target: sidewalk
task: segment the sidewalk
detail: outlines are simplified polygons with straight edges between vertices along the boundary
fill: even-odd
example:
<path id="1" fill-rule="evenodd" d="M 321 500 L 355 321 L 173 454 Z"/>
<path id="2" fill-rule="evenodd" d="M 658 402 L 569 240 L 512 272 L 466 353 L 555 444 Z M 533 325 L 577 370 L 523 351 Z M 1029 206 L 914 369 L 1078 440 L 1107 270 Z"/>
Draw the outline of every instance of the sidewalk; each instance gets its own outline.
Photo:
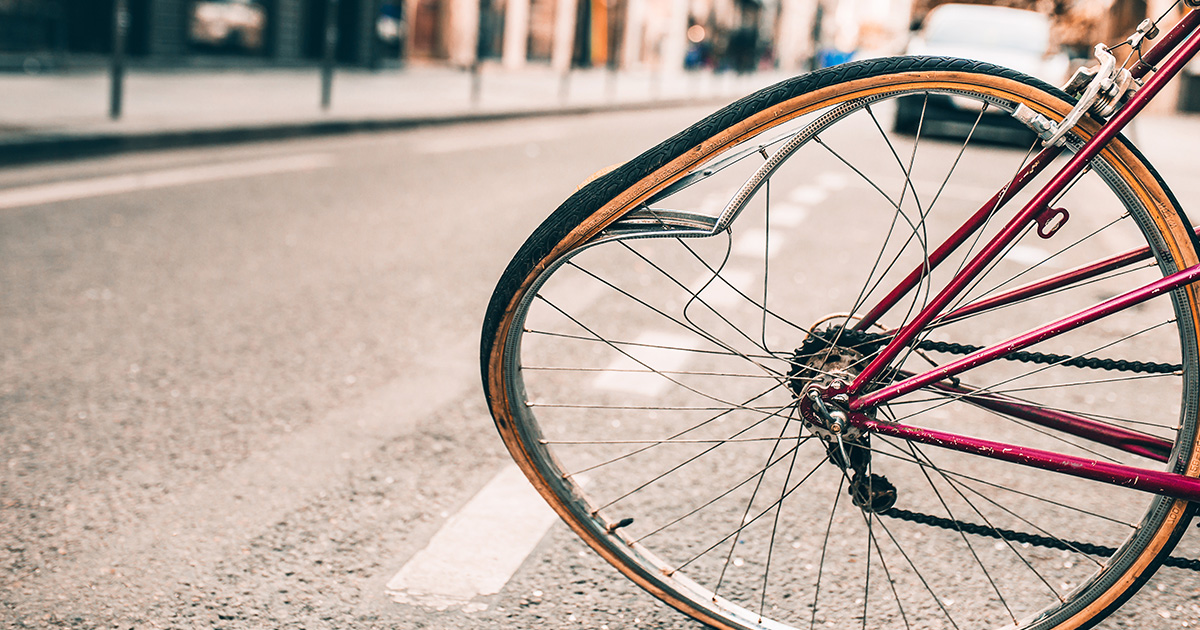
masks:
<path id="1" fill-rule="evenodd" d="M 472 98 L 472 77 L 469 72 L 445 68 L 420 67 L 374 72 L 343 70 L 335 73 L 330 110 L 320 109 L 320 77 L 318 69 L 269 69 L 202 71 L 131 70 L 125 77 L 123 115 L 117 122 L 108 119 L 109 77 L 105 71 L 48 75 L 0 75 L 0 164 L 64 158 L 119 151 L 254 140 L 489 119 L 703 103 L 717 106 L 787 77 L 780 73 L 765 73 L 743 76 L 705 72 L 659 76 L 646 72 L 625 72 L 615 75 L 601 69 L 573 71 L 566 79 L 545 67 L 513 71 L 485 65 L 480 75 L 477 101 Z"/>

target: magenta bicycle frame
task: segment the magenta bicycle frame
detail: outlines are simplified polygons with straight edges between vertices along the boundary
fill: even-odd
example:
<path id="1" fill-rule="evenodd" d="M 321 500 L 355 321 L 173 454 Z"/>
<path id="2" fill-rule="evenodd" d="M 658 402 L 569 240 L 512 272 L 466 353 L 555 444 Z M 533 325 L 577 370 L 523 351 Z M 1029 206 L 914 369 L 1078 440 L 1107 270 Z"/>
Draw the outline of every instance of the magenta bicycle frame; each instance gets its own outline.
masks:
<path id="1" fill-rule="evenodd" d="M 875 433 L 1191 501 L 1200 501 L 1200 479 L 1170 472 L 1140 468 L 996 442 L 871 418 L 866 411 L 922 387 L 932 387 L 978 406 L 1159 461 L 1168 461 L 1172 444 L 1167 440 L 1063 412 L 1044 409 L 1001 395 L 969 389 L 949 380 L 955 375 L 1199 280 L 1200 264 L 1177 272 L 1151 283 L 923 373 L 901 375 L 902 379 L 877 390 L 863 392 L 917 337 L 930 323 L 949 321 L 1075 283 L 1151 257 L 1149 248 L 1135 249 L 1019 287 L 943 314 L 943 310 L 971 284 L 1006 248 L 1050 210 L 1050 203 L 1200 50 L 1200 10 L 1192 10 L 1129 70 L 1138 80 L 1163 63 L 1135 94 L 963 268 L 921 311 L 892 335 L 891 339 L 849 385 L 829 389 L 828 394 L 847 394 L 848 423 Z M 853 326 L 860 331 L 871 326 L 1002 208 L 1004 203 L 1044 171 L 1063 149 L 1048 146 L 929 256 L 928 262 L 914 270 Z"/>

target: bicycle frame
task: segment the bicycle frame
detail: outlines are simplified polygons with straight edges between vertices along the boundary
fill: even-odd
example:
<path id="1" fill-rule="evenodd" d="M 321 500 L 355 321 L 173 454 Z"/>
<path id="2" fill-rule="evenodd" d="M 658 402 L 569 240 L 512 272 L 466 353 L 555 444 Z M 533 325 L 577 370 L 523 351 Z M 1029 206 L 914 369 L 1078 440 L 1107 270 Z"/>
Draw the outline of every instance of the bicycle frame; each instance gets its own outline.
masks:
<path id="1" fill-rule="evenodd" d="M 849 384 L 836 384 L 823 392 L 829 395 L 846 394 L 847 423 L 871 432 L 1192 501 L 1200 501 L 1200 478 L 1104 462 L 875 419 L 863 412 L 924 386 L 941 389 L 977 405 L 1158 461 L 1169 460 L 1170 441 L 1060 411 L 1041 409 L 1000 395 L 975 391 L 950 382 L 953 376 L 1120 311 L 1200 279 L 1200 264 L 1172 273 L 1159 280 L 922 373 L 900 375 L 904 378 L 878 390 L 864 391 L 917 337 L 929 323 L 950 321 L 975 312 L 1079 282 L 1150 257 L 1149 248 L 1129 251 L 1019 287 L 977 303 L 943 314 L 943 310 L 1012 243 L 1034 224 L 1041 230 L 1060 213 L 1049 205 L 1084 170 L 1090 162 L 1200 50 L 1200 10 L 1191 10 L 1129 70 L 1138 80 L 1163 63 L 1118 112 L 1105 124 L 963 268 L 917 315 L 893 334 L 891 340 Z M 930 255 L 928 264 L 918 267 L 855 324 L 854 329 L 864 330 L 880 318 L 1001 209 L 1005 202 L 1043 172 L 1063 149 L 1052 146 L 1046 148 Z"/>

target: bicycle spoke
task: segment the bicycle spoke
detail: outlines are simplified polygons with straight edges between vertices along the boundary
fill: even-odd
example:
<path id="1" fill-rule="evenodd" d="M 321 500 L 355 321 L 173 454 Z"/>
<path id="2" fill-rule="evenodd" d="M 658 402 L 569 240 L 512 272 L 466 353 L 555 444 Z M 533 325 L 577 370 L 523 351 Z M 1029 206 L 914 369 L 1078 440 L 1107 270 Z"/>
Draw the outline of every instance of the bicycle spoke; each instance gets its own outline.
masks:
<path id="1" fill-rule="evenodd" d="M 757 374 L 703 371 L 661 370 L 653 369 L 631 369 L 591 367 L 539 366 L 526 366 L 522 369 L 530 371 L 598 373 L 654 374 L 685 376 L 705 376 L 726 377 L 740 379 L 764 379 L 777 380 L 776 377 L 766 374 Z M 654 347 L 658 349 L 666 349 L 688 351 L 685 349 L 668 347 L 660 345 L 643 344 L 639 347 Z M 632 345 L 619 343 L 616 345 Z"/>
<path id="2" fill-rule="evenodd" d="M 1088 510 L 1009 487 L 943 467 L 938 467 L 938 473 L 954 477 L 965 482 L 970 482 L 1046 504 L 1050 506 L 1067 510 L 1079 515 L 1091 517 L 1132 529 L 1135 525 Z M 904 449 L 895 443 L 889 438 L 881 436 L 879 439 L 893 448 L 897 453 L 893 453 L 875 448 L 871 449 L 872 453 L 916 466 L 925 467 L 925 463 L 907 456 Z M 1040 531 L 1047 533 L 1041 528 L 1029 523 Z"/>
<path id="3" fill-rule="evenodd" d="M 1132 267 L 1097 276 L 1088 280 L 1041 292 L 1008 302 L 1002 302 L 983 308 L 976 308 L 975 305 L 987 303 L 986 299 L 975 299 L 948 313 L 937 321 L 930 324 L 930 328 L 941 328 L 958 322 L 968 315 L 963 311 L 968 311 L 970 315 L 980 315 L 994 312 L 1003 308 L 1027 304 L 1032 301 L 1046 298 L 1094 284 L 1106 282 L 1119 277 L 1153 268 L 1153 263 L 1140 267 Z"/>
<path id="4" fill-rule="evenodd" d="M 928 212 L 932 212 L 937 202 L 953 175 L 959 164 L 968 144 L 969 144 L 986 110 L 986 104 L 974 122 L 955 159 L 953 163 L 942 180 L 932 201 L 930 202 Z M 899 257 L 892 259 L 892 261 L 867 292 L 868 295 L 872 294 L 879 286 L 898 261 Z M 922 249 L 926 255 L 922 256 L 923 264 L 923 272 L 926 276 L 931 270 L 929 265 L 928 246 L 926 241 L 922 240 Z M 879 132 L 886 138 L 887 137 L 880 124 L 872 112 L 871 115 L 872 119 Z M 917 235 L 915 231 L 900 247 L 900 251 L 904 251 L 912 239 Z M 888 145 L 894 157 L 899 161 L 899 157 L 889 140 Z M 906 171 L 906 178 L 911 186 L 911 180 Z M 854 313 L 861 304 L 856 304 L 856 308 L 851 310 Z M 869 108 L 866 109 L 870 112 Z"/>
<path id="5" fill-rule="evenodd" d="M 750 355 L 724 350 L 709 350 L 694 348 L 645 343 L 622 340 L 613 340 L 596 336 L 586 336 L 533 329 L 525 329 L 526 334 L 539 335 L 619 347 L 644 348 L 678 351 L 702 355 L 756 359 L 762 361 L 779 359 L 778 357 L 767 355 Z M 776 371 L 770 371 L 780 378 L 785 375 Z M 659 372 L 647 367 L 652 372 L 657 373 Z M 756 361 L 753 365 L 759 365 Z"/>
<path id="6" fill-rule="evenodd" d="M 969 307 L 971 303 L 983 300 L 1001 290 L 1006 286 L 1030 273 L 1054 259 L 1092 238 L 1114 225 L 1124 217 L 1118 217 L 1104 226 L 1066 245 L 1037 262 L 1030 265 L 1021 271 L 997 283 L 990 289 L 983 292 L 978 296 L 971 297 L 968 302 L 968 292 L 964 292 L 963 298 L 957 303 L 947 308 L 947 318 L 961 308 Z M 936 318 L 930 325 L 935 327 L 938 322 Z"/>
<path id="7" fill-rule="evenodd" d="M 756 472 L 741 482 L 709 500 L 665 524 L 633 540 L 636 544 L 666 530 L 711 506 L 757 478 L 760 473 Z M 798 453 L 801 444 L 813 438 L 809 437 L 798 437 L 796 444 L 767 465 L 767 470 L 791 455 Z M 773 440 L 776 438 L 765 438 L 765 440 Z"/>
<path id="8" fill-rule="evenodd" d="M 826 554 L 829 547 L 829 541 L 838 505 L 844 486 L 845 479 L 842 475 L 839 479 L 839 484 L 834 496 L 834 500 L 830 511 L 830 515 L 825 531 L 817 573 L 812 606 L 812 616 L 810 625 L 810 629 L 815 628 L 817 612 L 819 608 L 820 587 L 825 566 Z"/>
<path id="9" fill-rule="evenodd" d="M 684 312 L 686 323 L 671 316 L 622 289 L 616 287 L 587 270 L 583 269 L 572 263 L 572 266 L 615 290 L 621 295 L 630 299 L 636 303 L 644 306 L 668 320 L 705 339 L 720 347 L 724 348 L 733 354 L 746 359 L 759 367 L 763 367 L 753 360 L 752 356 L 737 351 L 730 345 L 723 342 L 717 337 L 708 333 L 697 326 L 686 317 L 686 307 Z M 703 290 L 694 293 L 684 287 L 691 297 L 691 300 L 696 300 L 704 303 L 698 296 Z M 733 328 L 753 343 L 750 337 L 735 327 Z M 708 308 L 720 316 L 715 309 Z"/>
<path id="10" fill-rule="evenodd" d="M 958 532 L 963 542 L 967 547 L 972 557 L 981 570 L 1015 625 L 1018 623 L 1016 618 L 992 576 L 989 572 L 965 533 L 960 530 Z M 929 475 L 926 467 L 921 467 L 921 471 L 926 480 L 941 506 L 951 520 L 957 520 L 949 506 Z M 916 458 L 916 445 L 909 443 L 909 447 L 915 450 L 913 454 Z"/>
<path id="11" fill-rule="evenodd" d="M 745 520 L 734 530 L 683 563 L 675 567 L 675 571 L 683 570 L 701 557 L 714 550 L 745 529 L 745 527 L 756 522 L 761 518 L 772 511 L 777 503 L 785 499 L 798 489 L 814 474 L 821 468 L 824 462 L 818 462 L 796 485 L 784 492 L 781 499 L 774 502 L 758 513 L 752 518 Z"/>
<path id="12" fill-rule="evenodd" d="M 1104 379 L 1095 379 L 1053 383 L 1049 384 L 1009 388 L 990 388 L 987 393 L 1010 395 L 1015 393 L 1048 390 L 1058 390 L 1063 388 L 1133 381 L 1160 378 L 1173 378 L 1180 375 L 1173 373 L 1157 373 L 1155 374 L 1140 374 L 1122 377 L 1115 377 Z M 907 398 L 889 403 L 895 405 L 931 402 L 944 400 L 943 396 L 924 398 Z"/>
<path id="13" fill-rule="evenodd" d="M 1120 137 L 1071 178 L 1054 175 L 1081 144 L 1072 136 L 1064 147 L 1043 149 L 1028 129 L 1013 129 L 1011 111 L 1018 102 L 1057 120 L 1071 108 L 1056 93 L 975 67 L 926 59 L 917 73 L 869 75 L 842 93 L 832 84 L 784 98 L 748 117 L 712 118 L 686 132 L 687 147 L 650 151 L 572 197 L 511 264 L 486 320 L 496 331 L 483 382 L 505 444 L 575 532 L 628 575 L 698 618 L 729 627 L 905 629 L 1060 626 L 1104 597 L 1128 597 L 1130 567 L 1153 567 L 1182 522 L 1169 499 L 1142 492 L 1161 482 L 1173 496 L 1191 497 L 1191 484 L 1172 471 L 1194 466 L 1197 336 L 1195 289 L 1179 288 L 1151 301 L 1139 282 L 1157 290 L 1186 278 L 1192 235 L 1177 227 L 1170 195 Z M 1031 199 L 1071 210 L 1069 221 L 1049 210 L 1037 217 Z M 988 76 L 986 91 L 970 82 Z M 1053 178 L 1053 196 L 1039 192 Z"/>
<path id="14" fill-rule="evenodd" d="M 714 445 L 674 466 L 631 490 L 597 508 L 597 511 L 602 511 L 638 492 L 673 473 L 709 454 L 728 442 L 723 442 Z M 730 437 L 737 437 L 760 425 L 773 417 L 778 417 L 778 411 L 765 417 L 746 428 L 735 433 Z M 788 427 L 785 422 L 784 431 Z"/>
<path id="15" fill-rule="evenodd" d="M 1022 374 L 1007 378 L 988 386 L 974 389 L 971 392 L 949 396 L 944 402 L 937 404 L 933 409 L 954 402 L 962 401 L 970 396 L 997 392 L 997 388 L 1012 382 L 1035 375 L 1060 366 L 1073 357 L 1069 357 Z M 1078 355 L 1081 357 L 1101 351 L 1138 336 L 1145 334 L 1163 326 L 1170 324 L 1172 322 L 1162 322 L 1094 348 Z M 901 421 L 912 416 L 904 416 L 897 420 Z M 888 405 L 894 405 L 898 401 L 890 401 Z M 917 413 L 924 413 L 931 409 L 926 409 Z"/>
<path id="16" fill-rule="evenodd" d="M 970 499 L 965 496 L 950 477 L 942 472 L 932 461 L 917 445 L 909 443 L 910 451 L 915 459 L 927 461 L 929 465 L 947 484 L 971 509 L 983 522 L 1021 562 L 1028 569 L 1044 584 L 1057 599 L 1063 601 L 1063 597 L 1040 572 L 1038 572 L 1013 544 L 983 513 Z M 924 472 L 927 467 L 921 467 Z M 1014 616 L 1014 625 L 1016 620 Z"/>
<path id="17" fill-rule="evenodd" d="M 742 524 L 736 532 L 731 543 L 714 589 L 713 588 L 714 597 L 718 596 L 725 577 L 726 571 L 731 561 L 733 552 L 747 523 L 747 518 L 765 479 L 768 467 L 764 466 L 758 475 L 755 486 L 749 498 L 746 502 L 746 506 L 742 516 Z M 774 456 L 789 426 L 785 423 L 767 458 L 768 464 Z M 783 501 L 782 490 L 781 496 L 775 504 L 776 512 L 776 523 L 778 518 L 778 510 Z M 786 491 L 786 482 L 782 489 Z M 789 467 L 789 478 L 791 470 Z"/>

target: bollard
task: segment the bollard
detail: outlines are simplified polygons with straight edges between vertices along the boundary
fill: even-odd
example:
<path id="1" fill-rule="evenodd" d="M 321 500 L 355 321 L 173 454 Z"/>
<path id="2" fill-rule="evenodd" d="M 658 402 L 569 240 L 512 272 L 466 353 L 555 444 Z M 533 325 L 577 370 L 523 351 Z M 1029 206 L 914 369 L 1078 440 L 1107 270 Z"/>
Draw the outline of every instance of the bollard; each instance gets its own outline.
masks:
<path id="1" fill-rule="evenodd" d="M 129 22 L 129 16 L 127 0 L 115 0 L 114 5 L 114 11 L 112 25 L 112 50 L 110 80 L 110 102 L 109 115 L 112 120 L 121 118 L 123 105 L 123 86 L 125 70 L 125 43 Z"/>
<path id="2" fill-rule="evenodd" d="M 321 76 L 321 110 L 328 110 L 331 104 L 332 88 L 336 48 L 338 37 L 338 13 L 337 8 L 339 0 L 326 0 L 326 14 L 324 52 Z"/>
<path id="3" fill-rule="evenodd" d="M 477 108 L 480 104 L 482 87 L 482 65 L 480 60 L 477 56 L 469 68 L 471 77 L 470 86 L 470 105 Z"/>

